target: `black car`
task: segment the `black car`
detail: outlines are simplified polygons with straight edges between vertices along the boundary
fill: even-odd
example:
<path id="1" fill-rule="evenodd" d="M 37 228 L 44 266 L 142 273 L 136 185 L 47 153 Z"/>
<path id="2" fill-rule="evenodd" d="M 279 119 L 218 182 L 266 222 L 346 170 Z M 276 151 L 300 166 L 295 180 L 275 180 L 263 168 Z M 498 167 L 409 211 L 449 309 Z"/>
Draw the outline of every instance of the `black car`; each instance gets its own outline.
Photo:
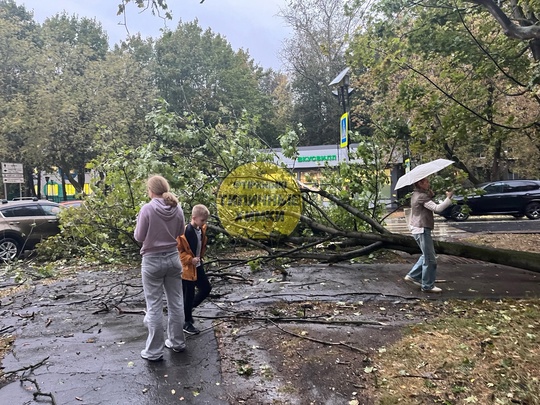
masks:
<path id="1" fill-rule="evenodd" d="M 453 197 L 454 203 L 439 215 L 451 220 L 464 221 L 471 215 L 480 215 L 507 214 L 519 218 L 525 216 L 530 219 L 540 219 L 540 181 L 536 180 L 508 180 L 483 183 L 475 187 L 480 190 L 480 194 L 466 197 L 458 196 Z"/>
<path id="2" fill-rule="evenodd" d="M 0 204 L 0 262 L 12 260 L 20 256 L 23 251 L 33 249 L 38 242 L 47 237 L 59 233 L 59 223 L 57 215 L 62 208 L 57 203 L 44 200 L 31 199 L 31 200 L 8 201 L 2 200 Z"/>

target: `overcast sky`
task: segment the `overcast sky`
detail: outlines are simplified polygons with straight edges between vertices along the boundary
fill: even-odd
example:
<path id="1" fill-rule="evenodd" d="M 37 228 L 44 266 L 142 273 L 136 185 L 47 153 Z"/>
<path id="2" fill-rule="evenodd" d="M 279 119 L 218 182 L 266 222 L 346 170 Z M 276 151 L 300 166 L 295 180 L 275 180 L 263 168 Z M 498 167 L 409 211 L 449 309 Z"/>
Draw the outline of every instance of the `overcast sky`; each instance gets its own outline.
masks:
<path id="1" fill-rule="evenodd" d="M 265 68 L 281 69 L 282 65 L 278 57 L 278 53 L 285 38 L 291 35 L 291 31 L 283 25 L 283 20 L 276 15 L 285 5 L 287 0 L 205 0 L 201 5 L 200 0 L 169 0 L 168 4 L 173 14 L 173 21 L 164 21 L 147 10 L 143 12 L 131 3 L 128 4 L 127 25 L 130 34 L 141 33 L 143 37 L 158 38 L 165 23 L 169 29 L 174 30 L 181 19 L 184 23 L 198 18 L 200 26 L 204 29 L 209 28 L 225 37 L 235 50 L 241 48 L 246 49 L 256 62 Z M 123 17 L 116 15 L 120 0 L 15 0 L 17 4 L 25 6 L 27 10 L 34 12 L 34 18 L 41 23 L 48 17 L 64 11 L 71 15 L 75 14 L 80 17 L 96 18 L 103 26 L 109 37 L 111 45 L 127 37 L 126 28 L 123 24 Z"/>

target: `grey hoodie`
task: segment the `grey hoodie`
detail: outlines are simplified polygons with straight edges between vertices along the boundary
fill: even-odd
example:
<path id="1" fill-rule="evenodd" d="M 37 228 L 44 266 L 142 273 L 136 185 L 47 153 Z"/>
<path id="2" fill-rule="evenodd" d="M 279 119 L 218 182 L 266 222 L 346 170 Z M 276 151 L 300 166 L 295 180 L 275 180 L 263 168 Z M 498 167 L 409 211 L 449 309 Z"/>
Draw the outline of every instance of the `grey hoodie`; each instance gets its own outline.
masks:
<path id="1" fill-rule="evenodd" d="M 179 206 L 173 207 L 166 205 L 162 198 L 153 198 L 150 202 L 144 205 L 141 209 L 138 215 L 134 235 L 135 240 L 142 243 L 140 254 L 143 256 L 162 252 L 173 251 L 177 248 L 177 243 L 176 238 L 184 233 L 185 223 L 183 209 Z"/>

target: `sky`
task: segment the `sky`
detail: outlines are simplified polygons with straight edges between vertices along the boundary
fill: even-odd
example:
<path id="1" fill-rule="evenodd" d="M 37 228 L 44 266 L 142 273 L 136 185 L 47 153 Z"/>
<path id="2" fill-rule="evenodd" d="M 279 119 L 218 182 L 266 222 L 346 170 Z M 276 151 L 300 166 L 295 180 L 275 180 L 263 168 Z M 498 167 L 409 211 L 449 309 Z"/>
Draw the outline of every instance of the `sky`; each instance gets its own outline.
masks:
<path id="1" fill-rule="evenodd" d="M 173 20 L 165 21 L 147 10 L 142 12 L 132 3 L 127 4 L 127 28 L 131 35 L 140 32 L 142 36 L 156 38 L 161 35 L 160 29 L 165 26 L 174 31 L 179 21 L 188 22 L 198 18 L 199 24 L 203 29 L 210 28 L 214 33 L 223 35 L 235 50 L 242 49 L 247 50 L 256 63 L 265 68 L 282 69 L 283 67 L 278 55 L 285 38 L 290 37 L 292 32 L 277 15 L 280 9 L 285 7 L 287 0 L 205 0 L 201 5 L 200 0 L 168 0 L 169 9 L 173 12 Z M 16 4 L 25 6 L 28 11 L 33 11 L 35 20 L 41 23 L 48 17 L 64 11 L 71 15 L 82 17 L 94 18 L 101 23 L 108 35 L 111 45 L 117 43 L 128 35 L 123 17 L 116 15 L 121 0 L 15 0 Z"/>

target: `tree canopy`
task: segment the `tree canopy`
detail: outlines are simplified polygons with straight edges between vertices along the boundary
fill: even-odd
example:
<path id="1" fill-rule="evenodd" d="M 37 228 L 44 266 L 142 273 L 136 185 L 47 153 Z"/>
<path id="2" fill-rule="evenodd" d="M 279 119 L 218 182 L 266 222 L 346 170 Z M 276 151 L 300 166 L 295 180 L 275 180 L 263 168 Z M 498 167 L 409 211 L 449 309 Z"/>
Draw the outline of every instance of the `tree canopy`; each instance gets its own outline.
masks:
<path id="1" fill-rule="evenodd" d="M 286 80 L 271 70 L 266 71 L 255 64 L 244 50 L 235 51 L 223 37 L 209 30 L 203 31 L 196 21 L 179 24 L 176 30 L 166 32 L 158 39 L 143 40 L 137 34 L 109 49 L 107 36 L 99 22 L 62 13 L 49 18 L 42 24 L 34 23 L 32 14 L 10 0 L 0 0 L 2 22 L 0 51 L 5 62 L 0 72 L 2 108 L 0 112 L 0 154 L 22 163 L 28 170 L 28 189 L 33 190 L 31 172 L 38 171 L 79 174 L 66 177 L 80 193 L 83 189 L 85 166 L 104 151 L 126 145 L 136 147 L 149 141 L 153 131 L 144 118 L 153 108 L 158 97 L 166 99 L 171 110 L 179 114 L 194 113 L 206 123 L 216 125 L 250 116 L 250 134 L 275 146 L 280 131 L 286 131 L 285 112 L 278 112 L 278 106 L 287 104 L 288 100 L 281 91 Z"/>
<path id="2" fill-rule="evenodd" d="M 515 172 L 522 176 L 537 177 L 540 172 L 539 160 L 540 154 L 538 88 L 535 82 L 537 64 L 528 42 L 509 37 L 495 19 L 486 18 L 487 9 L 478 7 L 477 2 L 430 1 L 418 2 L 384 0 L 378 2 L 366 16 L 365 27 L 354 36 L 348 58 L 355 68 L 362 97 L 355 109 L 369 112 L 375 130 L 385 132 L 389 138 L 400 141 L 403 152 L 417 159 L 426 159 L 443 156 L 458 162 L 459 167 L 467 171 L 472 182 L 502 178 L 508 172 Z"/>

